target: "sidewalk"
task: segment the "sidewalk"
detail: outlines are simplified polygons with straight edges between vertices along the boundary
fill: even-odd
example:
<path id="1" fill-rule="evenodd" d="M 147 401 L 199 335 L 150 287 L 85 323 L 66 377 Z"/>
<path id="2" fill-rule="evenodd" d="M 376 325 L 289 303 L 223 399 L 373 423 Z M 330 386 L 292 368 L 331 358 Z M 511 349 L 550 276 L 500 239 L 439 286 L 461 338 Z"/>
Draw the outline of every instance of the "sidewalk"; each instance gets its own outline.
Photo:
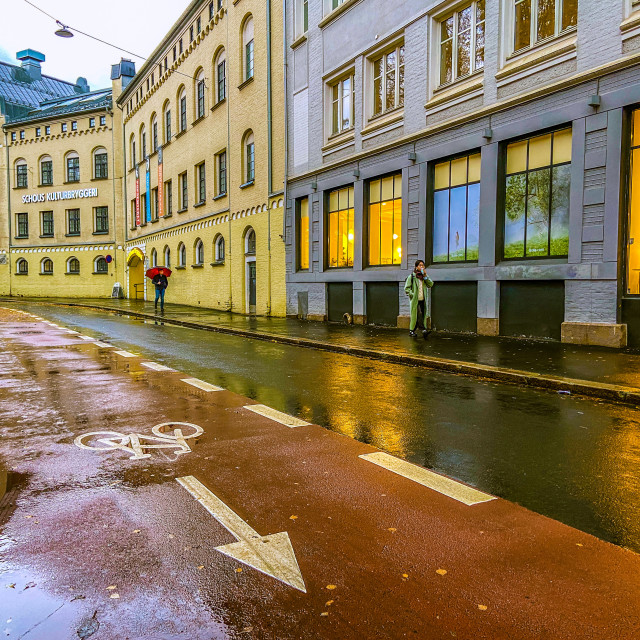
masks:
<path id="1" fill-rule="evenodd" d="M 309 322 L 285 318 L 252 317 L 209 309 L 168 303 L 162 318 L 167 323 L 235 334 L 251 338 L 264 339 L 311 348 L 345 352 L 353 355 L 452 372 L 560 391 L 567 391 L 610 400 L 640 403 L 640 353 L 636 351 L 566 345 L 554 342 L 441 333 L 432 333 L 428 340 L 408 337 L 407 331 L 389 328 Z M 114 311 L 145 318 L 156 317 L 152 302 L 110 299 L 28 298 L 3 298 L 0 302 L 22 307 L 32 303 L 64 305 Z"/>

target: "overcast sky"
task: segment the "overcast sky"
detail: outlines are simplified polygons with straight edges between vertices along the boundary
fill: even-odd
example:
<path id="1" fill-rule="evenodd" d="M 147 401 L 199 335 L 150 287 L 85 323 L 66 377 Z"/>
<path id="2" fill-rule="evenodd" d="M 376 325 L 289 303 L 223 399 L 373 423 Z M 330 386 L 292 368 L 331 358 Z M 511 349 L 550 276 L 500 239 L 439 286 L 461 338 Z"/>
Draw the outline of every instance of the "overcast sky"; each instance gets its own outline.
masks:
<path id="1" fill-rule="evenodd" d="M 143 61 L 120 51 L 79 34 L 66 39 L 53 35 L 57 27 L 55 22 L 22 0 L 7 0 L 3 10 L 3 26 L 0 38 L 0 60 L 19 65 L 15 57 L 16 52 L 28 48 L 35 49 L 47 56 L 42 68 L 44 74 L 74 82 L 80 76 L 86 77 L 92 90 L 110 87 L 110 65 L 119 61 L 122 56 L 131 58 L 139 69 Z M 35 4 L 62 22 L 111 43 L 145 57 L 149 55 L 188 5 L 191 0 L 179 0 L 171 2 L 167 0 L 108 0 L 104 2 L 94 2 L 86 0 L 30 0 Z"/>

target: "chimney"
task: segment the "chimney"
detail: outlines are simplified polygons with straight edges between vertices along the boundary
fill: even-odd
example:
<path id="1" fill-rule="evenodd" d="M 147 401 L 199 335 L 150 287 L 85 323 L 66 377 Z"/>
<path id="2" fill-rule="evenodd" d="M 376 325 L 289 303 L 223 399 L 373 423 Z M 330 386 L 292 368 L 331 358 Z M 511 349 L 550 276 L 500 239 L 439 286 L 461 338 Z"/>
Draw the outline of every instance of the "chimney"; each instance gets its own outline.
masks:
<path id="1" fill-rule="evenodd" d="M 131 80 L 135 75 L 135 63 L 130 60 L 122 58 L 120 63 L 112 65 L 111 81 L 121 79 L 122 91 L 127 87 Z"/>
<path id="2" fill-rule="evenodd" d="M 83 77 L 78 77 L 74 89 L 76 93 L 82 94 L 90 92 L 90 88 L 88 84 L 87 79 Z"/>
<path id="3" fill-rule="evenodd" d="M 17 52 L 16 57 L 21 63 L 21 68 L 28 74 L 29 78 L 33 81 L 41 80 L 41 63 L 45 61 L 45 55 L 32 49 L 26 49 L 21 51 Z"/>

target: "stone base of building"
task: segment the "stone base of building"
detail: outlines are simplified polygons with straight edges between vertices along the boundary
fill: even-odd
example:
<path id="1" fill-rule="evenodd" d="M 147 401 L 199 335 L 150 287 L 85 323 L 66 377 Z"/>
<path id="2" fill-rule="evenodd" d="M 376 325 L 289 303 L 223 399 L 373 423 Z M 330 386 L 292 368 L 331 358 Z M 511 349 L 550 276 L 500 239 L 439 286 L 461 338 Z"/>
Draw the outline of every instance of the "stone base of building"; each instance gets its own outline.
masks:
<path id="1" fill-rule="evenodd" d="M 487 336 L 499 336 L 499 318 L 477 318 L 477 334 Z"/>
<path id="2" fill-rule="evenodd" d="M 624 348 L 627 344 L 627 324 L 592 323 L 564 322 L 561 329 L 561 341 L 565 343 L 594 346 L 601 346 L 613 348 Z"/>
<path id="3" fill-rule="evenodd" d="M 406 316 L 402 315 L 397 317 L 397 327 L 400 328 L 405 329 L 409 329 L 410 323 L 410 316 Z"/>
<path id="4" fill-rule="evenodd" d="M 324 322 L 327 320 L 327 316 L 323 314 L 313 314 L 309 313 L 306 318 L 310 321 Z"/>
<path id="5" fill-rule="evenodd" d="M 365 315 L 358 314 L 354 314 L 352 318 L 353 318 L 353 324 L 364 325 L 367 323 L 367 316 Z"/>

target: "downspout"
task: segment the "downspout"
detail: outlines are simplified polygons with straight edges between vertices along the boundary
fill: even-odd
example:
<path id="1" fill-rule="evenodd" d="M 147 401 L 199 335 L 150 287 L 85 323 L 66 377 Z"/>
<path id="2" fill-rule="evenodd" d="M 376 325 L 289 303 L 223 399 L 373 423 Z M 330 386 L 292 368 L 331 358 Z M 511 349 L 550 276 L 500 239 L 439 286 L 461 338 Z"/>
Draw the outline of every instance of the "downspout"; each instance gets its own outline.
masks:
<path id="1" fill-rule="evenodd" d="M 288 104 L 288 87 L 287 36 L 286 7 L 286 0 L 283 0 L 283 58 L 284 74 L 283 78 L 284 100 L 284 192 L 283 197 L 284 201 L 283 212 L 283 216 L 282 241 L 286 243 L 286 220 L 287 204 L 288 182 L 288 162 L 289 158 L 288 145 L 288 115 L 289 111 Z"/>
<path id="2" fill-rule="evenodd" d="M 229 84 L 226 89 L 229 98 L 226 102 L 227 126 L 227 185 L 228 201 L 229 205 L 228 210 L 229 225 L 228 242 L 228 251 L 224 250 L 229 257 L 229 312 L 233 312 L 233 281 L 232 277 L 233 267 L 232 218 L 231 220 L 232 202 L 232 179 L 233 173 L 231 169 L 232 165 L 231 158 L 230 110 L 231 99 L 229 91 Z M 229 45 L 229 23 L 228 10 L 225 8 L 226 22 L 226 39 L 225 48 L 227 52 L 230 52 Z M 229 83 L 230 71 L 225 80 L 225 82 Z M 231 56 L 227 59 L 231 62 Z M 245 268 L 243 263 L 242 268 Z"/>
<path id="3" fill-rule="evenodd" d="M 126 259 L 126 243 L 128 239 L 129 222 L 128 218 L 129 212 L 127 190 L 127 162 L 126 160 L 127 156 L 126 133 L 124 123 L 124 105 L 122 108 L 116 101 L 116 106 L 120 109 L 121 113 L 122 143 L 122 153 L 123 159 L 122 170 L 123 170 L 121 178 L 122 182 L 122 190 L 124 221 L 124 233 L 125 239 L 123 243 L 123 250 L 125 261 L 122 275 L 124 280 L 122 284 L 123 293 L 128 299 L 129 295 L 128 266 Z M 116 254 L 117 252 L 117 237 L 116 235 Z M 113 121 L 112 123 L 112 132 L 113 130 Z M 114 171 L 114 179 L 115 177 L 115 169 Z"/>
<path id="4" fill-rule="evenodd" d="M 8 258 L 9 280 L 9 295 L 12 296 L 12 258 L 13 258 L 11 250 L 12 246 L 12 225 L 11 202 L 11 175 L 9 163 L 10 161 L 9 152 L 8 135 L 5 129 L 4 134 L 4 139 L 6 158 L 6 171 L 7 193 L 7 204 L 8 236 Z"/>
<path id="5" fill-rule="evenodd" d="M 273 192 L 272 177 L 272 156 L 273 152 L 272 147 L 272 80 L 271 57 L 271 0 L 266 0 L 267 22 L 267 109 L 268 141 L 268 192 L 269 196 Z M 268 282 L 267 289 L 268 293 L 267 308 L 267 316 L 271 315 L 272 300 L 271 255 L 271 209 L 269 199 L 267 199 L 268 231 Z"/>
<path id="6" fill-rule="evenodd" d="M 115 182 L 117 178 L 116 173 L 116 159 L 114 133 L 114 111 L 107 108 L 104 109 L 112 117 L 112 187 L 113 209 L 112 217 L 113 219 L 113 234 L 115 247 L 114 254 L 114 269 L 116 277 L 118 272 L 118 254 L 117 217 L 116 206 L 117 208 Z"/>

